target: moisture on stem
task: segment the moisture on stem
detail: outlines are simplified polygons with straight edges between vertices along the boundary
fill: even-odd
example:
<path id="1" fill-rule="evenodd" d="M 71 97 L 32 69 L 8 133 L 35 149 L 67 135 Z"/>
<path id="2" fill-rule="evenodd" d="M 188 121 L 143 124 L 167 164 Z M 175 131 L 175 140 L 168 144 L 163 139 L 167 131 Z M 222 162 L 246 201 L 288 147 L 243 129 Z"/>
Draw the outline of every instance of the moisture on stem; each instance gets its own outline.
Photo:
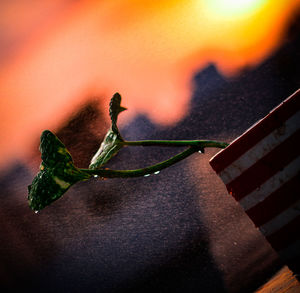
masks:
<path id="1" fill-rule="evenodd" d="M 80 169 L 81 171 L 86 173 L 88 174 L 97 175 L 104 178 L 115 178 L 119 177 L 122 178 L 137 177 L 144 176 L 148 174 L 151 174 L 171 166 L 172 165 L 186 158 L 192 154 L 199 151 L 199 148 L 194 147 L 190 147 L 184 151 L 174 156 L 169 159 L 151 166 L 146 167 L 144 168 L 132 170 L 120 170 L 100 169 L 96 170 L 88 169 Z"/>
<path id="2" fill-rule="evenodd" d="M 117 92 L 112 98 L 110 104 L 109 112 L 111 120 L 111 126 L 106 135 L 98 150 L 92 159 L 88 169 L 80 169 L 75 166 L 71 155 L 63 143 L 50 131 L 46 130 L 42 133 L 40 146 L 42 161 L 39 172 L 33 180 L 32 184 L 28 186 L 28 199 L 30 208 L 35 211 L 39 211 L 61 197 L 70 187 L 78 182 L 98 176 L 104 178 L 126 178 L 143 176 L 147 176 L 152 173 L 157 174 L 162 170 L 186 158 L 196 152 L 204 152 L 205 147 L 226 148 L 228 143 L 209 140 L 155 140 L 127 141 L 123 139 L 117 126 L 117 119 L 119 114 L 127 108 L 121 107 L 121 97 Z M 117 170 L 103 169 L 103 166 L 125 146 L 135 146 L 180 147 L 185 146 L 189 148 L 166 160 L 144 168 L 132 170 Z"/>

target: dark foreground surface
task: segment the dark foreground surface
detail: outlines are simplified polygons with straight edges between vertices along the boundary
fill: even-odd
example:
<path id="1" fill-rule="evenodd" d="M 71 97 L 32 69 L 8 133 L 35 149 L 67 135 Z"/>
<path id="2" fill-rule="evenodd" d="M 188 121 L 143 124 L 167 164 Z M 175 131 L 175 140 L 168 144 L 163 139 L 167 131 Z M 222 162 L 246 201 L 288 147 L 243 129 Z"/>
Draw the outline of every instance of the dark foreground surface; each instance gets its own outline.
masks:
<path id="1" fill-rule="evenodd" d="M 130 179 L 93 180 L 76 185 L 61 199 L 38 214 L 33 213 L 27 206 L 27 186 L 35 175 L 27 167 L 16 162 L 11 168 L 0 173 L 0 240 L 0 289 L 20 289 L 35 292 L 121 292 L 125 291 L 140 292 L 252 292 L 260 286 L 282 266 L 275 253 L 259 232 L 255 228 L 242 209 L 228 194 L 222 182 L 209 166 L 208 161 L 219 150 L 211 149 L 205 154 L 197 154 L 178 164 L 150 177 Z M 224 80 L 212 66 L 199 73 L 194 80 L 196 86 L 193 96 L 190 112 L 183 121 L 171 128 L 160 128 L 152 124 L 144 117 L 138 117 L 128 126 L 120 131 L 127 140 L 148 139 L 216 139 L 230 142 L 292 93 L 300 86 L 299 57 L 299 39 L 294 29 L 283 47 L 258 68 L 246 71 L 234 80 Z M 91 120 L 98 118 L 90 104 L 78 117 L 62 129 L 58 135 L 67 144 L 76 144 L 85 154 L 78 152 L 77 156 L 86 164 L 95 149 L 98 140 L 104 132 L 95 137 L 89 132 Z M 111 167 L 126 168 L 141 167 L 170 156 L 175 150 L 150 148 L 127 148 L 112 162 Z"/>

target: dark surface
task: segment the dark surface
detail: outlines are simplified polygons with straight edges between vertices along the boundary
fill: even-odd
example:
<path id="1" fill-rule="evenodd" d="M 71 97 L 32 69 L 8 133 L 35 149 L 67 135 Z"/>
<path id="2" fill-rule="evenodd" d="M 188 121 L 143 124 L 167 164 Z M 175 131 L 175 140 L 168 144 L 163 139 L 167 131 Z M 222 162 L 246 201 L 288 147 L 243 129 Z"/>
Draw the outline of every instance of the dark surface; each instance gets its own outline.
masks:
<path id="1" fill-rule="evenodd" d="M 209 166 L 208 161 L 218 150 L 210 150 L 205 154 L 197 154 L 155 175 L 146 178 L 99 180 L 78 183 L 61 199 L 38 214 L 34 214 L 27 206 L 26 191 L 34 175 L 24 166 L 17 164 L 0 173 L 1 204 L 0 209 L 1 224 L 0 229 L 0 286 L 4 289 L 20 289 L 35 292 L 120 292 L 128 290 L 134 292 L 251 292 L 261 284 L 282 265 L 276 254 L 252 224 L 239 205 L 228 195 L 222 182 Z M 256 69 L 244 71 L 239 77 L 233 80 L 227 80 L 220 76 L 214 67 L 210 66 L 194 77 L 195 86 L 190 111 L 184 120 L 170 128 L 161 128 L 152 124 L 143 116 L 138 117 L 127 127 L 121 130 L 123 137 L 129 140 L 146 139 L 216 139 L 230 141 L 242 133 L 300 86 L 299 30 L 295 24 L 281 49 Z M 67 124 L 57 135 L 67 145 L 76 142 L 77 147 L 70 150 L 75 159 L 84 157 L 80 163 L 86 164 L 97 147 L 95 137 L 104 135 L 105 128 L 95 134 L 90 117 L 102 117 L 91 104 Z M 168 157 L 175 152 L 171 149 L 143 148 L 136 147 L 123 149 L 109 166 L 121 168 L 138 168 Z M 123 103 L 126 107 L 126 96 Z"/>

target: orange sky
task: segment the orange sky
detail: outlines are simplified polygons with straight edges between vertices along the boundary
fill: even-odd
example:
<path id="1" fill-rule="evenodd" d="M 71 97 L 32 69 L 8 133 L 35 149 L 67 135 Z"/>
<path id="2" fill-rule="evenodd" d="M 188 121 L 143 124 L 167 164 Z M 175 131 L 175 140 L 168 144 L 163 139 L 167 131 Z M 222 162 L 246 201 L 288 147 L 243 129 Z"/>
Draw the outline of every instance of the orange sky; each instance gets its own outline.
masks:
<path id="1" fill-rule="evenodd" d="M 120 116 L 122 124 L 137 113 L 145 113 L 154 123 L 167 124 L 176 122 L 187 113 L 191 91 L 191 79 L 193 74 L 213 61 L 223 75 L 233 75 L 245 66 L 256 66 L 277 48 L 291 18 L 300 6 L 300 0 L 202 0 L 153 1 L 149 0 L 81 1 L 44 1 L 38 6 L 28 5 L 32 0 L 0 4 L 0 34 L 4 31 L 7 43 L 16 43 L 10 49 L 12 53 L 0 52 L 1 63 L 0 72 L 0 141 L 0 166 L 15 158 L 25 158 L 43 129 L 55 130 L 87 97 L 100 96 L 106 108 L 111 95 L 118 90 L 123 97 L 123 103 L 129 110 Z"/>

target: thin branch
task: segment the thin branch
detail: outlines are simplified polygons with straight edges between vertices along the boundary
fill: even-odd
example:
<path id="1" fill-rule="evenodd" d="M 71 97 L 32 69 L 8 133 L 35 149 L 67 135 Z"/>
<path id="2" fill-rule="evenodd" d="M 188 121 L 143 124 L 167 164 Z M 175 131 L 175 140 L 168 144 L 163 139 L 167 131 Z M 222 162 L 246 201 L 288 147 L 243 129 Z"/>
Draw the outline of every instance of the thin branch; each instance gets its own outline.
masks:
<path id="1" fill-rule="evenodd" d="M 171 147 L 186 146 L 191 146 L 199 148 L 211 147 L 220 148 L 224 148 L 228 146 L 228 143 L 215 141 L 211 140 L 143 140 L 141 141 L 124 141 L 120 142 L 121 145 L 128 146 L 167 146 Z"/>
<path id="2" fill-rule="evenodd" d="M 79 169 L 82 171 L 92 175 L 97 175 L 104 178 L 118 178 L 138 177 L 143 176 L 157 172 L 170 166 L 186 158 L 192 154 L 202 149 L 198 147 L 191 147 L 174 156 L 169 159 L 151 166 L 145 168 L 132 170 L 118 170 L 100 169 L 96 170 L 88 169 Z"/>

